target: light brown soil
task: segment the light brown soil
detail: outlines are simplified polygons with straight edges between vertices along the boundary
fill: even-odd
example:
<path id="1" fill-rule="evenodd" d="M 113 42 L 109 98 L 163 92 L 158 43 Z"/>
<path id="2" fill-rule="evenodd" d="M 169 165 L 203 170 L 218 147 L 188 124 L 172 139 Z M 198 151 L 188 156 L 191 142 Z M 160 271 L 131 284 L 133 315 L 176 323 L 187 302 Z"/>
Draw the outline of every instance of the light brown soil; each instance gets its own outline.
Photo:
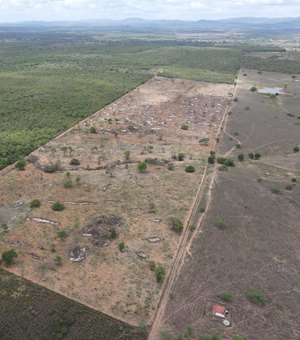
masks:
<path id="1" fill-rule="evenodd" d="M 34 164 L 29 164 L 24 172 L 9 168 L 0 174 L 0 195 L 1 223 L 8 223 L 8 233 L 2 233 L 0 240 L 0 251 L 15 248 L 18 254 L 17 262 L 9 270 L 91 307 L 135 325 L 144 320 L 151 323 L 161 294 L 162 286 L 156 282 L 155 275 L 148 267 L 148 261 L 153 260 L 169 271 L 180 240 L 179 236 L 171 230 L 167 223 L 168 215 L 174 215 L 186 222 L 204 171 L 207 156 L 214 143 L 232 86 L 161 78 L 157 77 L 113 103 L 33 153 L 37 158 Z M 123 219 L 122 225 L 115 227 L 118 237 L 104 247 L 93 245 L 91 238 L 82 236 L 94 217 L 114 215 Z M 69 260 L 70 251 L 77 246 L 87 247 L 86 257 L 82 262 L 74 263 Z M 147 173 L 138 173 L 136 163 L 147 158 L 158 158 L 158 164 L 148 164 Z M 59 161 L 63 170 L 52 174 L 44 173 L 43 166 Z M 66 209 L 61 212 L 51 211 L 52 201 L 64 202 Z M 42 200 L 42 206 L 37 209 L 29 209 L 29 202 L 35 198 Z M 68 189 L 63 186 L 68 170 L 74 186 Z M 36 222 L 29 219 L 34 217 L 55 221 L 57 225 Z M 172 159 L 172 154 L 186 153 L 186 160 L 181 162 Z M 164 241 L 157 243 L 148 243 L 146 238 L 159 235 Z M 63 241 L 56 236 L 58 230 L 66 230 L 69 236 Z M 183 168 L 192 163 L 196 169 L 196 173 L 186 173 Z M 198 140 L 204 137 L 211 138 L 207 146 L 201 146 Z M 117 244 L 124 240 L 126 247 L 124 252 L 119 251 Z M 71 158 L 78 158 L 80 166 L 70 166 Z M 137 251 L 142 251 L 148 255 L 147 259 L 138 258 Z M 55 265 L 56 256 L 62 256 L 62 266 Z M 174 163 L 174 172 L 167 169 L 167 162 Z M 125 150 L 130 150 L 130 160 L 126 161 L 124 155 Z M 149 213 L 150 202 L 155 204 L 155 213 Z M 90 126 L 96 127 L 97 134 L 90 133 Z M 18 208 L 13 204 L 19 201 L 24 202 Z M 188 130 L 180 129 L 183 124 L 188 125 Z M 34 259 L 32 254 L 40 256 L 40 260 Z M 75 183 L 79 175 L 81 181 Z"/>

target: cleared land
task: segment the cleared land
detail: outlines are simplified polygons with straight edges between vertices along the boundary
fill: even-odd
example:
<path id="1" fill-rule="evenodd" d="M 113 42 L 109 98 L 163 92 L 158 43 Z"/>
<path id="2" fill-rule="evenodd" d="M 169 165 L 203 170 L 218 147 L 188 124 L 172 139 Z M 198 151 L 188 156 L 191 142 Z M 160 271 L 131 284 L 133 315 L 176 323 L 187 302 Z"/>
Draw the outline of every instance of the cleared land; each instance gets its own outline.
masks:
<path id="1" fill-rule="evenodd" d="M 299 339 L 300 334 L 299 303 L 299 288 L 300 274 L 299 269 L 300 171 L 300 162 L 299 153 L 292 151 L 294 147 L 300 144 L 300 127 L 294 103 L 299 102 L 300 86 L 297 80 L 288 75 L 244 70 L 239 76 L 237 92 L 238 101 L 234 103 L 219 145 L 218 156 L 226 155 L 235 159 L 236 167 L 222 171 L 218 171 L 220 164 L 214 167 L 212 199 L 203 222 L 196 230 L 196 234 L 185 255 L 182 269 L 172 289 L 162 322 L 161 330 L 163 339 L 172 339 L 177 336 L 188 339 L 199 339 L 205 335 L 215 335 L 221 339 L 232 339 L 237 335 L 250 339 Z M 215 303 L 228 307 L 232 325 L 225 328 L 220 319 L 212 316 L 212 307 Z M 258 88 L 282 86 L 284 94 L 272 97 L 249 91 L 254 85 Z M 249 288 L 254 288 L 261 293 L 255 304 L 247 298 L 246 293 Z M 252 160 L 247 155 L 252 152 L 261 154 L 260 160 Z M 242 152 L 246 160 L 239 162 L 236 157 Z M 286 115 L 294 111 L 295 116 Z M 221 218 L 225 223 L 217 223 Z"/>
<path id="2" fill-rule="evenodd" d="M 149 269 L 149 261 L 154 261 L 168 272 L 179 243 L 180 235 L 172 230 L 168 224 L 168 217 L 174 215 L 186 225 L 186 220 L 202 177 L 209 151 L 213 145 L 232 90 L 232 85 L 210 84 L 184 80 L 156 77 L 90 117 L 54 140 L 39 149 L 29 157 L 30 163 L 23 172 L 16 169 L 5 169 L 0 175 L 1 199 L 1 224 L 7 224 L 8 230 L 2 233 L 0 242 L 1 252 L 14 247 L 18 254 L 17 262 L 9 270 L 66 296 L 134 325 L 142 321 L 151 322 L 162 290 L 162 284 L 157 282 L 154 272 Z M 63 202 L 65 210 L 58 212 L 51 209 L 52 204 L 57 201 Z M 41 199 L 41 208 L 30 209 L 29 204 L 32 199 Z M 136 167 L 140 161 L 146 161 L 148 167 L 146 172 L 139 172 Z M 49 174 L 44 171 L 50 165 L 57 165 L 58 171 Z M 195 167 L 195 173 L 189 173 L 184 170 L 189 164 Z M 65 230 L 67 237 L 60 239 L 57 234 Z M 126 248 L 121 252 L 118 247 L 123 240 Z M 72 159 L 78 159 L 79 165 L 70 165 Z M 82 255 L 82 261 L 74 262 L 69 259 L 77 259 Z M 185 154 L 184 160 L 180 160 L 179 152 Z M 57 255 L 61 258 L 62 264 L 58 265 Z"/>

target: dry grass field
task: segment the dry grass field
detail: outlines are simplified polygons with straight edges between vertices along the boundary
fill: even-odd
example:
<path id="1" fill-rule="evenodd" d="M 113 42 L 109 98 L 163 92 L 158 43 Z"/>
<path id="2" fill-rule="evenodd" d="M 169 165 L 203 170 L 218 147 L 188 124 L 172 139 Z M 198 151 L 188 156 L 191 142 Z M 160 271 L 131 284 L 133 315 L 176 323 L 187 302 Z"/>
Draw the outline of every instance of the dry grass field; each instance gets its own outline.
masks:
<path id="1" fill-rule="evenodd" d="M 232 86 L 156 77 L 85 120 L 30 155 L 25 170 L 21 171 L 11 166 L 0 172 L 0 224 L 4 227 L 0 235 L 0 252 L 14 248 L 18 255 L 16 263 L 7 269 L 36 283 L 130 324 L 137 325 L 142 321 L 151 323 L 159 300 L 163 284 L 157 281 L 154 272 L 149 269 L 149 261 L 154 261 L 168 272 L 179 244 L 180 235 L 172 230 L 168 223 L 169 216 L 174 216 L 181 220 L 186 228 L 186 220 L 204 171 L 207 157 L 217 135 L 218 128 L 228 104 Z M 62 211 L 52 211 L 52 204 L 59 201 L 66 208 Z M 147 171 L 138 172 L 137 165 L 146 160 Z M 34 198 L 41 201 L 40 208 L 31 208 L 30 203 Z M 195 173 L 189 173 L 184 170 L 189 164 L 195 167 Z M 184 153 L 184 159 L 180 160 L 179 153 Z M 205 138 L 207 143 L 198 143 Z"/>
<path id="2" fill-rule="evenodd" d="M 300 214 L 300 153 L 292 150 L 300 144 L 299 103 L 300 83 L 289 75 L 244 70 L 239 76 L 236 94 L 238 101 L 234 102 L 219 144 L 218 156 L 225 155 L 234 159 L 236 166 L 220 172 L 218 163 L 214 168 L 212 199 L 202 223 L 195 232 L 195 236 L 184 259 L 184 264 L 172 289 L 161 325 L 162 339 L 250 339 L 295 340 L 300 338 L 300 321 L 299 310 L 300 292 L 299 288 L 300 276 L 299 266 L 300 254 L 299 250 L 300 236 L 299 228 Z M 228 307 L 231 326 L 227 327 L 222 324 L 222 319 L 213 316 L 212 307 L 216 304 Z M 249 91 L 254 85 L 258 88 L 271 87 L 283 87 L 283 94 L 273 97 Z M 260 153 L 261 157 L 257 160 L 249 158 L 248 153 Z M 251 287 L 255 289 L 256 299 L 248 295 Z M 238 162 L 237 155 L 243 153 L 246 160 Z M 224 224 L 217 223 L 221 218 Z"/>

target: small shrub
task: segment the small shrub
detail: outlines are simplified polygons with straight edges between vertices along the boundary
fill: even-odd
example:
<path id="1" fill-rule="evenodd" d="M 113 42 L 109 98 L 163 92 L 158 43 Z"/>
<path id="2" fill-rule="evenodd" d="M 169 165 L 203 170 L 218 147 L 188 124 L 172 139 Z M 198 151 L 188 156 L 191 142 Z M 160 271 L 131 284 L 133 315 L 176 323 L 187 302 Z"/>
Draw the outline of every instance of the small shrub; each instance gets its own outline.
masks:
<path id="1" fill-rule="evenodd" d="M 182 124 L 184 125 L 181 125 L 181 129 L 184 130 L 188 130 L 189 128 L 190 127 L 186 124 Z"/>
<path id="2" fill-rule="evenodd" d="M 172 163 L 168 163 L 167 165 L 167 169 L 171 171 L 175 170 L 174 169 L 174 164 Z"/>
<path id="3" fill-rule="evenodd" d="M 130 151 L 129 150 L 125 150 L 124 152 L 124 156 L 126 161 L 129 161 L 130 157 Z"/>
<path id="4" fill-rule="evenodd" d="M 226 165 L 222 165 L 218 167 L 218 170 L 223 172 L 228 170 L 228 167 Z"/>
<path id="5" fill-rule="evenodd" d="M 66 238 L 68 235 L 68 233 L 64 230 L 59 231 L 57 233 L 57 237 L 58 237 L 62 240 Z"/>
<path id="6" fill-rule="evenodd" d="M 254 159 L 254 154 L 253 153 L 249 153 L 248 156 L 250 159 Z"/>
<path id="7" fill-rule="evenodd" d="M 41 201 L 39 199 L 35 199 L 31 201 L 30 204 L 30 208 L 39 208 L 41 205 Z"/>
<path id="8" fill-rule="evenodd" d="M 231 293 L 227 292 L 224 292 L 218 295 L 218 297 L 224 301 L 227 302 L 231 302 L 233 301 L 233 297 Z"/>
<path id="9" fill-rule="evenodd" d="M 223 230 L 227 229 L 229 226 L 223 219 L 219 219 L 215 222 L 215 226 L 220 229 Z"/>
<path id="10" fill-rule="evenodd" d="M 156 211 L 156 207 L 154 202 L 149 202 L 149 213 L 155 213 Z"/>
<path id="11" fill-rule="evenodd" d="M 234 167 L 235 165 L 234 160 L 229 158 L 228 158 L 224 161 L 224 165 L 225 165 L 229 167 Z"/>
<path id="12" fill-rule="evenodd" d="M 56 252 L 56 248 L 54 244 L 52 244 L 50 249 L 51 251 L 51 252 L 55 253 Z"/>
<path id="13" fill-rule="evenodd" d="M 61 266 L 62 264 L 62 257 L 60 256 L 56 256 L 55 260 L 55 264 L 58 266 Z"/>
<path id="14" fill-rule="evenodd" d="M 75 166 L 79 166 L 80 165 L 80 161 L 78 159 L 74 158 L 70 161 L 70 165 Z"/>
<path id="15" fill-rule="evenodd" d="M 81 178 L 82 177 L 78 176 L 76 178 L 76 182 L 78 186 L 79 186 Z"/>
<path id="16" fill-rule="evenodd" d="M 183 230 L 183 224 L 177 217 L 173 216 L 169 216 L 168 219 L 168 223 L 171 227 L 172 230 L 178 233 L 181 233 Z"/>
<path id="17" fill-rule="evenodd" d="M 65 179 L 63 184 L 64 188 L 71 188 L 73 187 L 73 183 L 71 178 L 69 177 L 65 178 Z"/>
<path id="18" fill-rule="evenodd" d="M 200 205 L 199 211 L 200 213 L 204 213 L 205 211 L 205 207 L 201 206 Z"/>
<path id="19" fill-rule="evenodd" d="M 297 181 L 297 179 L 295 178 L 293 178 L 291 179 L 292 183 L 296 183 Z"/>
<path id="20" fill-rule="evenodd" d="M 156 265 L 155 261 L 149 261 L 148 264 L 149 268 L 151 271 L 155 271 Z"/>
<path id="21" fill-rule="evenodd" d="M 285 190 L 287 190 L 291 191 L 293 189 L 293 185 L 289 184 L 285 186 Z"/>
<path id="22" fill-rule="evenodd" d="M 18 256 L 15 250 L 13 249 L 6 251 L 2 253 L 2 258 L 1 262 L 2 262 L 6 265 L 8 266 L 12 264 L 13 264 L 15 258 Z"/>
<path id="23" fill-rule="evenodd" d="M 146 172 L 147 168 L 147 163 L 145 162 L 139 162 L 137 166 L 139 172 L 142 173 Z"/>
<path id="24" fill-rule="evenodd" d="M 264 306 L 266 304 L 267 300 L 264 294 L 259 290 L 255 288 L 251 287 L 247 289 L 245 294 L 249 301 L 255 304 Z"/>
<path id="25" fill-rule="evenodd" d="M 271 191 L 273 194 L 281 194 L 281 191 L 277 188 L 272 188 Z"/>
<path id="26" fill-rule="evenodd" d="M 295 117 L 295 114 L 291 113 L 287 113 L 287 116 L 291 117 Z"/>
<path id="27" fill-rule="evenodd" d="M 251 93 L 252 92 L 256 92 L 257 90 L 258 89 L 254 86 L 250 88 Z"/>
<path id="28" fill-rule="evenodd" d="M 241 147 L 241 143 L 240 145 L 239 143 L 235 145 L 237 149 L 240 149 Z"/>
<path id="29" fill-rule="evenodd" d="M 53 164 L 52 163 L 44 166 L 44 172 L 48 173 L 52 173 L 57 172 L 60 168 L 58 161 L 57 163 Z"/>
<path id="30" fill-rule="evenodd" d="M 1 227 L 3 230 L 4 231 L 6 232 L 8 230 L 8 226 L 5 222 L 5 224 L 2 224 Z"/>
<path id="31" fill-rule="evenodd" d="M 224 164 L 224 163 L 226 159 L 227 158 L 222 157 L 218 157 L 217 159 L 217 163 L 220 164 Z"/>
<path id="32" fill-rule="evenodd" d="M 93 125 L 90 129 L 90 133 L 95 134 L 97 133 L 97 131 L 95 127 Z"/>
<path id="33" fill-rule="evenodd" d="M 15 168 L 17 168 L 17 169 L 22 171 L 23 170 L 24 170 L 26 165 L 26 161 L 23 159 L 21 160 L 20 160 L 16 163 Z"/>
<path id="34" fill-rule="evenodd" d="M 185 158 L 185 154 L 183 152 L 179 152 L 181 153 L 178 153 L 177 160 L 179 161 L 183 161 Z"/>
<path id="35" fill-rule="evenodd" d="M 215 155 L 210 155 L 208 158 L 208 163 L 211 164 L 215 164 Z"/>
<path id="36" fill-rule="evenodd" d="M 189 227 L 190 231 L 192 231 L 196 230 L 197 227 L 196 224 L 190 224 Z"/>
<path id="37" fill-rule="evenodd" d="M 116 239 L 118 235 L 115 229 L 116 228 L 111 228 L 109 231 L 109 238 L 112 239 Z"/>
<path id="38" fill-rule="evenodd" d="M 299 147 L 297 146 L 293 148 L 293 150 L 295 153 L 299 152 Z"/>
<path id="39" fill-rule="evenodd" d="M 241 336 L 237 335 L 235 336 L 233 336 L 232 340 L 247 340 L 249 339 L 245 336 Z"/>
<path id="40" fill-rule="evenodd" d="M 244 161 L 245 157 L 244 158 L 244 154 L 240 153 L 242 154 L 240 154 L 237 156 L 239 161 Z"/>
<path id="41" fill-rule="evenodd" d="M 189 165 L 185 167 L 185 172 L 192 173 L 196 172 L 195 171 L 195 167 L 193 165 Z"/>
<path id="42" fill-rule="evenodd" d="M 259 153 L 255 153 L 254 155 L 254 159 L 257 160 L 261 158 L 261 154 Z"/>
<path id="43" fill-rule="evenodd" d="M 236 97 L 232 100 L 235 102 L 238 102 L 238 97 Z"/>
<path id="44" fill-rule="evenodd" d="M 66 208 L 65 207 L 61 202 L 55 202 L 52 206 L 52 210 L 57 211 L 62 211 Z"/>
<path id="45" fill-rule="evenodd" d="M 123 252 L 125 249 L 125 245 L 124 241 L 122 241 L 118 244 L 118 248 L 120 252 Z"/>
<path id="46" fill-rule="evenodd" d="M 156 279 L 158 283 L 162 282 L 164 278 L 166 273 L 165 274 L 165 269 L 161 266 L 157 266 L 159 267 L 156 267 L 154 271 L 155 273 Z"/>

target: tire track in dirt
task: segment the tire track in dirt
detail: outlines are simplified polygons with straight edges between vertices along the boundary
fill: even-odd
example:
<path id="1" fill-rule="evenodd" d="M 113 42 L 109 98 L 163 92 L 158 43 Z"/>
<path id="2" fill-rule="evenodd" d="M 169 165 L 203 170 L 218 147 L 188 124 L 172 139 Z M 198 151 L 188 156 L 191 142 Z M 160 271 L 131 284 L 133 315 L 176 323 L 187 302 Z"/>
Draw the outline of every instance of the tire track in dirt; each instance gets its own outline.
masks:
<path id="1" fill-rule="evenodd" d="M 164 284 L 163 289 L 156 313 L 154 317 L 151 329 L 147 340 L 155 340 L 159 339 L 159 332 L 161 329 L 162 320 L 171 291 L 184 264 L 185 255 L 190 254 L 190 248 L 196 234 L 201 231 L 202 223 L 207 213 L 203 213 L 198 222 L 195 231 L 190 238 L 191 232 L 189 228 L 189 223 L 196 217 L 198 208 L 201 200 L 204 195 L 205 184 L 208 177 L 208 171 L 210 168 L 208 163 L 206 163 L 205 169 L 194 200 L 186 220 L 184 230 L 172 265 L 167 278 Z M 221 133 L 222 129 L 224 130 L 227 123 L 229 109 L 233 103 L 230 99 L 225 109 L 218 131 L 217 136 Z M 207 195 L 207 207 L 211 201 L 211 193 L 214 182 L 216 178 L 216 170 L 214 169 L 210 181 L 209 189 Z M 232 98 L 234 98 L 236 93 L 239 76 L 238 74 L 235 84 Z M 212 150 L 215 151 L 217 146 L 217 141 L 215 141 Z"/>

